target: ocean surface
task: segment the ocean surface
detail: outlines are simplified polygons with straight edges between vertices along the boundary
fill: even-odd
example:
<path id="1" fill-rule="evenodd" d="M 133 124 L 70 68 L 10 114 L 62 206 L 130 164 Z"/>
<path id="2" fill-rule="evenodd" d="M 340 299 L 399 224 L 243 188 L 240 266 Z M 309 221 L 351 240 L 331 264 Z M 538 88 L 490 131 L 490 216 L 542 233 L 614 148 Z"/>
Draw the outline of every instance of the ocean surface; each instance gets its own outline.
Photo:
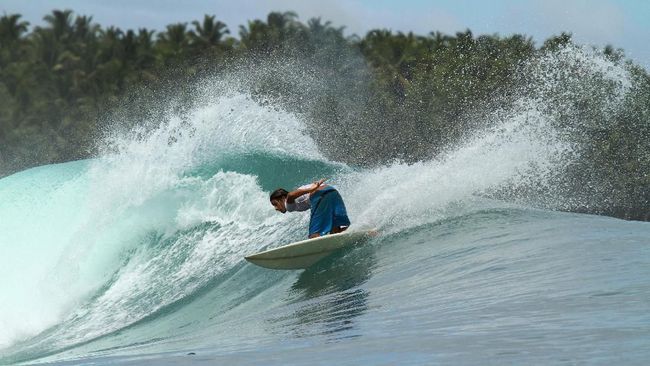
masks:
<path id="1" fill-rule="evenodd" d="M 543 183 L 574 149 L 537 108 L 509 115 L 494 128 L 476 134 L 436 159 L 409 164 L 398 161 L 373 168 L 353 167 L 327 158 L 308 133 L 300 117 L 256 100 L 242 91 L 214 95 L 182 116 L 172 113 L 155 128 L 118 132 L 105 139 L 106 148 L 94 159 L 37 167 L 0 179 L 0 364 L 233 364 L 244 365 L 329 364 L 341 365 L 506 364 L 648 364 L 650 352 L 650 223 L 626 221 L 498 200 L 490 193 L 533 180 Z M 325 177 L 342 193 L 354 228 L 376 227 L 381 234 L 364 245 L 339 252 L 304 271 L 274 271 L 257 267 L 244 261 L 244 255 L 306 238 L 308 213 L 278 214 L 268 202 L 268 193 L 278 187 L 292 188 Z"/>

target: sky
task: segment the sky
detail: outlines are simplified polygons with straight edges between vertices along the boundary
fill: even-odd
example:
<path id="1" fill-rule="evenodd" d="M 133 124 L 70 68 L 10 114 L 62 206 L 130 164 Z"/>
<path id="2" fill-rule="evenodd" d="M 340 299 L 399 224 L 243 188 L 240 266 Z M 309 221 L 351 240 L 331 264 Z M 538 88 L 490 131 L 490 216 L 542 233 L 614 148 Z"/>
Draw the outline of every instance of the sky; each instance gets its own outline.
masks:
<path id="1" fill-rule="evenodd" d="M 216 15 L 217 19 L 227 24 L 232 34 L 237 35 L 239 26 L 253 19 L 264 19 L 270 11 L 295 11 L 304 22 L 313 17 L 321 17 L 324 21 L 329 20 L 336 26 L 345 26 L 346 34 L 364 35 L 369 30 L 379 28 L 422 34 L 437 31 L 450 34 L 470 28 L 474 34 L 492 34 L 509 35 L 517 33 L 531 36 L 539 45 L 550 36 L 559 34 L 564 31 L 572 33 L 575 41 L 580 44 L 602 47 L 608 44 L 624 49 L 626 56 L 650 71 L 650 0 L 436 0 L 328 0 L 230 0 L 113 0 L 109 1 L 89 0 L 0 0 L 0 13 L 18 13 L 33 25 L 43 24 L 42 17 L 54 9 L 70 9 L 79 15 L 92 15 L 95 22 L 105 26 L 113 25 L 125 29 L 149 28 L 162 31 L 167 24 L 201 20 L 205 14 Z"/>

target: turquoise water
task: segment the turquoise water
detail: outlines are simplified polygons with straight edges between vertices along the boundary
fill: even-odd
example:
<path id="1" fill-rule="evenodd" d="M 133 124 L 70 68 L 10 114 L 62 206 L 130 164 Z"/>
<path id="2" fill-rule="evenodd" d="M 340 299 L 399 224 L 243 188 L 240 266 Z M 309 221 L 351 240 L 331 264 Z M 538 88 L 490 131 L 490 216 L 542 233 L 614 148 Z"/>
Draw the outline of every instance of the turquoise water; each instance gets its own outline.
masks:
<path id="1" fill-rule="evenodd" d="M 650 224 L 589 215 L 566 213 L 486 198 L 494 191 L 514 190 L 524 181 L 544 185 L 556 171 L 570 163 L 575 147 L 552 128 L 552 118 L 536 109 L 506 115 L 494 129 L 482 131 L 437 159 L 413 164 L 396 162 L 371 169 L 356 168 L 328 159 L 308 134 L 300 116 L 258 102 L 244 93 L 209 94 L 183 117 L 172 112 L 153 129 L 116 132 L 101 142 L 106 146 L 95 159 L 33 168 L 0 180 L 0 363 L 107 364 L 182 364 L 207 361 L 222 364 L 586 364 L 644 364 L 650 357 Z M 252 266 L 243 256 L 306 237 L 308 217 L 302 214 L 277 214 L 267 200 L 269 191 L 279 186 L 292 187 L 326 176 L 343 195 L 354 227 L 377 227 L 381 234 L 363 246 L 339 252 L 305 271 L 274 271 Z M 551 204 L 568 198 L 548 197 Z"/>
<path id="2" fill-rule="evenodd" d="M 246 263 L 241 256 L 271 244 L 219 236 L 224 227 L 215 222 L 204 222 L 167 235 L 152 229 L 132 232 L 135 244 L 116 250 L 105 274 L 97 269 L 98 257 L 108 255 L 98 248 L 77 256 L 78 269 L 88 278 L 65 276 L 69 281 L 56 288 L 56 272 L 61 276 L 70 269 L 43 269 L 36 288 L 49 281 L 50 295 L 64 297 L 94 279 L 98 286 L 82 294 L 44 331 L 4 350 L 3 363 L 24 360 L 114 363 L 180 364 L 208 359 L 227 364 L 275 364 L 319 362 L 324 364 L 443 363 L 641 363 L 650 357 L 650 312 L 650 224 L 602 217 L 507 207 L 497 202 L 482 202 L 480 209 L 464 208 L 462 214 L 404 229 L 391 229 L 361 248 L 340 252 L 306 271 L 269 271 Z M 266 208 L 260 230 L 282 233 L 281 243 L 302 236 L 300 217 L 295 228 Z M 34 268 L 18 263 L 20 276 L 34 271 L 49 258 L 56 264 L 68 257 L 70 243 L 56 255 L 32 256 Z M 33 308 L 21 308 L 20 320 L 29 320 L 34 308 L 44 313 L 59 304 L 43 297 Z M 85 162 L 43 168 L 22 174 L 42 177 L 43 172 L 85 169 Z M 44 245 L 11 253 L 16 260 L 27 251 L 55 251 L 56 241 L 38 238 Z M 24 281 L 3 284 L 3 291 L 19 297 Z"/>

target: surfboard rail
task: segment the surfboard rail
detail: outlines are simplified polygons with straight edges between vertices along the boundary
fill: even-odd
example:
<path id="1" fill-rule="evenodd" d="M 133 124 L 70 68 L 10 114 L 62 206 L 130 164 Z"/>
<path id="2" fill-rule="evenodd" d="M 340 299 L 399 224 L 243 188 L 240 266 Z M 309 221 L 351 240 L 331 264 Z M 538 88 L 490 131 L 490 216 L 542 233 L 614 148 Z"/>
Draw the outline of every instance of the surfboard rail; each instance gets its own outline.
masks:
<path id="1" fill-rule="evenodd" d="M 327 235 L 319 237 L 296 242 L 250 255 L 245 257 L 246 260 L 256 265 L 266 268 L 291 270 L 307 268 L 341 248 L 358 244 L 363 242 L 376 234 L 376 230 L 369 230 L 345 231 L 341 233 Z"/>

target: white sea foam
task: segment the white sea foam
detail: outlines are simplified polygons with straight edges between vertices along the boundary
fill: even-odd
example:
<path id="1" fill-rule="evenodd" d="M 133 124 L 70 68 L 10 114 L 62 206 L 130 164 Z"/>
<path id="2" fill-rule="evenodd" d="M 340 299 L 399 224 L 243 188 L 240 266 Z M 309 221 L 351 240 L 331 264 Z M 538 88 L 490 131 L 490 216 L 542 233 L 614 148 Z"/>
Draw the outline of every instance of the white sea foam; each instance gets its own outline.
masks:
<path id="1" fill-rule="evenodd" d="M 61 330 L 57 344 L 80 341 L 126 325 L 186 295 L 240 259 L 244 253 L 271 241 L 287 231 L 269 229 L 282 218 L 275 215 L 255 177 L 231 172 L 218 172 L 211 177 L 195 177 L 186 175 L 203 164 L 216 163 L 226 154 L 235 155 L 258 151 L 266 154 L 324 160 L 313 141 L 302 133 L 302 123 L 292 114 L 258 104 L 245 94 L 213 95 L 205 93 L 199 106 L 183 117 L 170 110 L 167 121 L 150 130 L 138 129 L 114 134 L 106 140 L 106 150 L 101 157 L 84 165 L 76 174 L 82 175 L 72 181 L 58 183 L 49 175 L 39 178 L 52 180 L 51 186 L 41 191 L 27 179 L 22 180 L 23 186 L 5 192 L 16 196 L 16 189 L 23 191 L 18 203 L 30 217 L 22 217 L 20 222 L 41 223 L 41 230 L 23 226 L 4 228 L 2 243 L 21 243 L 23 248 L 33 247 L 37 255 L 9 251 L 4 258 L 38 259 L 24 269 L 23 284 L 12 283 L 13 290 L 3 289 L 2 331 L 0 346 L 5 347 L 16 341 L 33 335 L 60 322 L 67 312 L 75 321 L 77 333 Z M 145 244 L 152 241 L 151 236 L 160 235 L 154 242 L 166 242 L 169 247 L 166 252 L 153 254 Z M 201 223 L 217 224 L 221 229 L 182 233 Z M 81 306 L 88 297 L 108 284 L 109 288 L 89 304 Z M 20 215 L 17 208 L 4 205 L 3 216 Z M 15 266 L 4 265 L 9 272 Z M 2 219 L 9 226 L 13 221 Z"/>

